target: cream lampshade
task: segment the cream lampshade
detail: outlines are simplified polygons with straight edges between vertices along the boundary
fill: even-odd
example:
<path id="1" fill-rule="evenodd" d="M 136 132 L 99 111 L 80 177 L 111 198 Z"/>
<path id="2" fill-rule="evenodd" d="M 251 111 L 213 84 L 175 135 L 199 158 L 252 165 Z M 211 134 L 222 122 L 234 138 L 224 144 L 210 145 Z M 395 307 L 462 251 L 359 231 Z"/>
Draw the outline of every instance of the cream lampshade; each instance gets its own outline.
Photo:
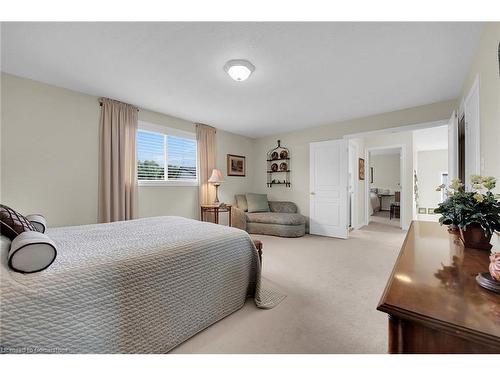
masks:
<path id="1" fill-rule="evenodd" d="M 214 204 L 219 204 L 218 193 L 218 189 L 220 185 L 223 181 L 223 177 L 221 171 L 217 169 L 213 169 L 212 174 L 208 180 L 208 182 L 213 184 L 215 186 L 216 190 L 216 195 L 215 199 Z"/>

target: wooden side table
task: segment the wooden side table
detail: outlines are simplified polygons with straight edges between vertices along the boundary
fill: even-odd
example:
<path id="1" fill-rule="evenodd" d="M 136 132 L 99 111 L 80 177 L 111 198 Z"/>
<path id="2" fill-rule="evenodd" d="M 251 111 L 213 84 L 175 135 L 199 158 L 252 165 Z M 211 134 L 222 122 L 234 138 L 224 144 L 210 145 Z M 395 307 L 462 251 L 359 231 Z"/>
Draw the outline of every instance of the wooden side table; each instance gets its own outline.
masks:
<path id="1" fill-rule="evenodd" d="M 202 204 L 204 205 L 200 205 L 200 215 L 201 221 L 206 221 L 205 219 L 206 213 L 213 213 L 214 219 L 214 223 L 219 224 L 219 213 L 222 212 L 227 212 L 228 214 L 228 226 L 232 226 L 231 216 L 231 211 L 232 205 L 230 204 L 226 204 L 222 206 L 218 205 L 210 204 Z"/>

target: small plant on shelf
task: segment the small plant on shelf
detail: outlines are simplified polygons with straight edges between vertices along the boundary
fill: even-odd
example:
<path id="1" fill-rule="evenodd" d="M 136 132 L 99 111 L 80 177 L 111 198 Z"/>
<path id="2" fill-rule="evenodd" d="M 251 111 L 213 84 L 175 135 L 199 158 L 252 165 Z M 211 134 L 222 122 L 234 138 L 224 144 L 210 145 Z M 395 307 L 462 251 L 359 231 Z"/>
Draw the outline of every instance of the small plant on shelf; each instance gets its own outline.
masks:
<path id="1" fill-rule="evenodd" d="M 471 191 L 467 191 L 463 183 L 459 180 L 453 180 L 449 186 L 441 185 L 436 189 L 438 191 L 445 190 L 447 198 L 434 212 L 441 214 L 439 222 L 449 226 L 450 230 L 459 230 L 461 238 L 464 243 L 465 247 L 479 248 L 488 250 L 491 249 L 490 240 L 495 231 L 500 231 L 500 205 L 499 196 L 494 194 L 492 191 L 495 187 L 497 180 L 493 177 L 486 177 L 475 175 L 471 177 Z"/>

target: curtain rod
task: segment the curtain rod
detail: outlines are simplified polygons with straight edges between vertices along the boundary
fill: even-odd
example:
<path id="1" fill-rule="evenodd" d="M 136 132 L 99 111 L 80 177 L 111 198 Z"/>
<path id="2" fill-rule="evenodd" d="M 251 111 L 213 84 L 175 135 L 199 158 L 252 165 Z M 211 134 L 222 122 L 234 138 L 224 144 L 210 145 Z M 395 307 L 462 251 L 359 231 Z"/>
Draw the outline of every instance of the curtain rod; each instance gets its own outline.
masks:
<path id="1" fill-rule="evenodd" d="M 104 104 L 100 102 L 99 104 L 101 108 L 103 105 Z M 137 109 L 138 113 L 140 110 L 138 107 Z"/>

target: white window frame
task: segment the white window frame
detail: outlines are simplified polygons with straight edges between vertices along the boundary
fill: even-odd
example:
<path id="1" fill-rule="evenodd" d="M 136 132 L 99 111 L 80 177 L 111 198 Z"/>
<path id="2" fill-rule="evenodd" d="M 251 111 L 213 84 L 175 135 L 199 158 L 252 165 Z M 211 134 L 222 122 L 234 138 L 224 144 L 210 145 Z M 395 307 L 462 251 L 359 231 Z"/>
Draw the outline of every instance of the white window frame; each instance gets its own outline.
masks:
<path id="1" fill-rule="evenodd" d="M 446 188 L 442 189 L 441 190 L 441 201 L 440 203 L 444 202 L 447 198 L 447 194 L 446 194 L 448 187 L 450 183 L 450 176 L 448 171 L 441 171 L 440 174 L 440 181 L 441 185 L 444 184 L 446 185 Z M 443 177 L 445 174 L 447 177 L 447 182 L 445 183 Z"/>
<path id="2" fill-rule="evenodd" d="M 138 121 L 138 130 L 147 132 L 163 134 L 163 135 L 170 136 L 192 139 L 196 141 L 196 135 L 194 132 L 190 132 L 164 126 L 143 121 Z M 199 186 L 199 166 L 197 148 L 196 149 L 196 180 L 138 180 L 138 185 L 141 186 Z M 165 177 L 169 176 L 168 175 L 168 142 L 164 148 L 166 165 L 165 166 Z"/>

